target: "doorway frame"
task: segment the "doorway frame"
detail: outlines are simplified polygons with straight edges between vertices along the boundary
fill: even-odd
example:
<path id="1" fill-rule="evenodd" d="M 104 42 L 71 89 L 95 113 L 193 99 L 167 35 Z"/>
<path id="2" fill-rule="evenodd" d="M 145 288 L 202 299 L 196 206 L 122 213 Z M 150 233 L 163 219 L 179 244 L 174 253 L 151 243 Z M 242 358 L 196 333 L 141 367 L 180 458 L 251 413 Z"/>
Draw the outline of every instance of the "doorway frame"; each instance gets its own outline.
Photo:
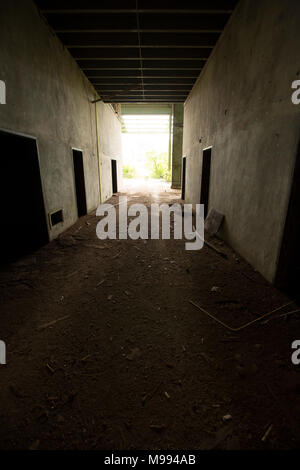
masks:
<path id="1" fill-rule="evenodd" d="M 112 185 L 112 193 L 113 195 L 118 193 L 118 160 L 114 158 L 111 158 L 111 167 Z M 113 166 L 115 162 L 115 169 L 116 177 L 115 186 L 114 183 L 114 179 Z M 114 191 L 115 187 L 116 185 L 116 191 Z"/>
<path id="2" fill-rule="evenodd" d="M 38 161 L 40 180 L 43 199 L 44 215 L 46 223 L 48 234 L 48 242 L 49 244 L 51 238 L 50 235 L 50 231 L 51 229 L 50 224 L 48 218 L 48 212 L 49 214 L 47 200 L 45 196 L 45 191 L 43 179 L 41 169 L 41 162 L 39 146 L 39 142 L 37 137 L 33 135 L 17 131 L 13 131 L 13 130 L 0 127 L 0 131 L 6 133 L 17 136 L 21 137 L 28 138 L 35 141 L 36 145 Z"/>
<path id="3" fill-rule="evenodd" d="M 86 184 L 85 170 L 83 154 L 84 155 L 83 149 L 75 147 L 72 146 L 71 149 L 72 166 L 73 178 L 74 186 L 73 184 L 74 191 L 74 195 L 76 204 L 77 212 L 77 217 L 78 219 L 84 216 L 85 215 L 79 216 L 78 211 L 77 195 L 76 184 L 76 179 L 74 163 L 74 151 L 77 152 L 81 152 L 82 156 L 83 169 L 84 185 L 85 200 L 86 210 L 86 216 L 88 213 L 87 201 Z"/>
<path id="4" fill-rule="evenodd" d="M 211 170 L 212 156 L 212 152 L 213 146 L 209 146 L 202 149 L 202 165 L 201 172 L 200 191 L 200 204 L 204 204 L 204 219 L 206 218 L 208 214 L 209 198 L 210 194 Z M 208 183 L 207 200 L 206 208 L 204 202 L 202 202 L 203 194 L 202 192 L 203 188 L 202 186 L 203 182 L 203 173 L 204 161 L 205 159 L 204 155 L 206 151 L 210 151 L 209 175 Z"/>
<path id="5" fill-rule="evenodd" d="M 181 199 L 184 200 L 185 200 L 186 190 L 186 175 L 187 161 L 187 157 L 185 154 L 182 158 L 181 179 Z"/>

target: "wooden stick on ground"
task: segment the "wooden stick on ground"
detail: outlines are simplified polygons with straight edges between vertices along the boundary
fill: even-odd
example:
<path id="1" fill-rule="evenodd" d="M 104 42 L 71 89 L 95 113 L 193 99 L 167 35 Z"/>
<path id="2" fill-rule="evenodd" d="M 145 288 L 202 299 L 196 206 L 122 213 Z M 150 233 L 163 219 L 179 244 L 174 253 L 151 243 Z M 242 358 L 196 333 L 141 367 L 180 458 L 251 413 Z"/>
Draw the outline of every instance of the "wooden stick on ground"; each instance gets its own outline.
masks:
<path id="1" fill-rule="evenodd" d="M 62 317 L 45 324 L 42 325 L 38 327 L 38 329 L 39 331 L 47 328 L 54 325 L 59 322 L 69 318 L 71 316 L 69 315 Z"/>
<path id="2" fill-rule="evenodd" d="M 245 324 L 240 327 L 236 328 L 232 328 L 232 327 L 226 324 L 210 313 L 194 302 L 193 301 L 189 301 L 191 304 L 200 310 L 215 321 L 220 324 L 227 329 L 231 331 L 236 332 L 242 330 L 251 325 L 259 321 L 276 312 L 289 305 L 294 302 L 290 302 L 279 307 L 261 316 L 256 319 Z"/>

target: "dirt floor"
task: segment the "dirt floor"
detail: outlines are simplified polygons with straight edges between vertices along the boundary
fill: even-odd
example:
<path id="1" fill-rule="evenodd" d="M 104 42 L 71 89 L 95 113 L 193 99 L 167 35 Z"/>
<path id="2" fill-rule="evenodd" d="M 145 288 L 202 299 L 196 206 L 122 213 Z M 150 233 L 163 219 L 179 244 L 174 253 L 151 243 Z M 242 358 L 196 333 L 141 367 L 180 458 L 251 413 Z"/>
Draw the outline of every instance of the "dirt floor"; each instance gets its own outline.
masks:
<path id="1" fill-rule="evenodd" d="M 300 367 L 291 364 L 292 342 L 300 337 L 300 314 L 281 315 L 298 307 L 293 303 L 274 314 L 238 332 L 227 330 L 189 302 L 194 302 L 230 326 L 238 327 L 292 301 L 271 286 L 241 258 L 217 238 L 209 240 L 228 257 L 223 257 L 206 245 L 199 251 L 186 251 L 183 240 L 97 240 L 95 228 L 100 219 L 94 213 L 81 219 L 61 237 L 38 251 L 0 270 L 1 319 L 0 338 L 7 344 L 7 366 L 0 366 L 0 449 L 7 449 L 245 449 L 297 449 L 300 444 Z M 179 192 L 163 190 L 153 195 L 138 193 L 129 190 L 129 203 L 158 201 L 170 203 L 179 198 Z M 109 202 L 116 204 L 119 200 L 115 195 Z"/>

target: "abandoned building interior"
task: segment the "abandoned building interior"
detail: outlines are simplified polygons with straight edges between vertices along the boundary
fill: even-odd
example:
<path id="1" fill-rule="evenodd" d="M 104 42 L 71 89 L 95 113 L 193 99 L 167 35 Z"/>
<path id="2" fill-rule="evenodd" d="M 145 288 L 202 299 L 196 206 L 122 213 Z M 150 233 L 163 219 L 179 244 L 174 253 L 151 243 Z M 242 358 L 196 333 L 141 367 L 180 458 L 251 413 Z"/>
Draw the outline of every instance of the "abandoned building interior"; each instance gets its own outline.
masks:
<path id="1" fill-rule="evenodd" d="M 0 285 L 0 339 L 5 345 L 5 360 L 0 358 L 0 449 L 96 449 L 103 450 L 164 449 L 227 450 L 250 449 L 298 449 L 300 442 L 300 354 L 292 361 L 295 341 L 300 349 L 300 236 L 299 219 L 300 193 L 300 95 L 293 84 L 300 86 L 300 0 L 109 0 L 2 0 L 0 4 L 0 73 L 2 100 L 0 107 L 0 190 L 2 203 Z M 110 202 L 119 216 L 119 196 L 128 196 L 128 207 L 137 202 L 149 208 L 154 203 L 204 205 L 205 239 L 202 250 L 186 251 L 183 239 L 99 239 L 96 234 L 98 205 Z M 134 135 L 140 117 L 157 116 L 156 128 L 147 129 L 154 142 L 162 121 L 169 139 L 169 182 L 147 180 L 135 186 L 123 177 L 122 136 L 126 131 Z M 215 231 L 209 231 L 209 220 L 212 224 L 220 221 Z"/>

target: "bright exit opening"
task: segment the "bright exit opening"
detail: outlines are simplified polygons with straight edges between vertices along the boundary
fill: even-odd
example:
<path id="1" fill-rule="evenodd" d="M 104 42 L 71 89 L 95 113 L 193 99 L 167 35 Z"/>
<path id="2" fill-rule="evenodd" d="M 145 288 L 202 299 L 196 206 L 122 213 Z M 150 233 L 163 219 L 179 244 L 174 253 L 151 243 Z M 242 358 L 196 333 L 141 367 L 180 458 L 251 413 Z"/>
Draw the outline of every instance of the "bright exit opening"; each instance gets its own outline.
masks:
<path id="1" fill-rule="evenodd" d="M 148 107 L 144 105 L 122 105 L 122 130 L 123 172 L 124 184 L 131 187 L 138 179 L 138 182 L 162 183 L 169 184 L 171 179 L 172 127 L 172 106 L 160 105 Z"/>

